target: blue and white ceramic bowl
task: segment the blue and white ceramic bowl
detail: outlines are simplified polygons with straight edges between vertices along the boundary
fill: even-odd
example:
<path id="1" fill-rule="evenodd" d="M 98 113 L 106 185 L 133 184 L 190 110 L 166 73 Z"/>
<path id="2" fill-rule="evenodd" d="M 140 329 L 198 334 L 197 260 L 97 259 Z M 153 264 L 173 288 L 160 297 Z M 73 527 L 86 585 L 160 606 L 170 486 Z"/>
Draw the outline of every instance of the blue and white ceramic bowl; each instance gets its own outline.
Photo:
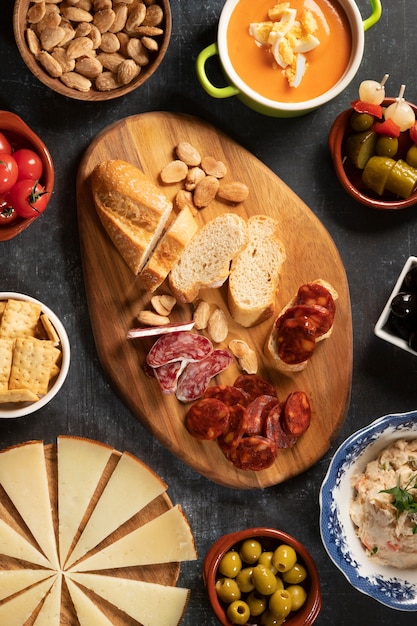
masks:
<path id="1" fill-rule="evenodd" d="M 417 611 L 417 569 L 399 569 L 379 564 L 369 558 L 355 532 L 355 528 L 349 514 L 349 508 L 352 495 L 351 476 L 363 471 L 368 462 L 376 458 L 380 451 L 398 439 L 417 439 L 417 411 L 407 413 L 387 415 L 378 419 L 350 436 L 337 450 L 331 462 L 320 491 L 320 529 L 323 545 L 334 563 L 357 590 L 372 597 L 381 603 L 391 608 L 404 611 Z"/>

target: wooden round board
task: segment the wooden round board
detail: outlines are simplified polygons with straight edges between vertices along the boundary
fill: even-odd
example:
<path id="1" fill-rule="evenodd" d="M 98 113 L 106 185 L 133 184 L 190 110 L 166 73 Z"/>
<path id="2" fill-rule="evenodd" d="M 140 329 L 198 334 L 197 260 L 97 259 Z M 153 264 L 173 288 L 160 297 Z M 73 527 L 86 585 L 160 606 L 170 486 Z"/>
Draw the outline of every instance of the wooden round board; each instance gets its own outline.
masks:
<path id="1" fill-rule="evenodd" d="M 92 327 L 99 358 L 114 387 L 137 418 L 165 446 L 186 463 L 206 477 L 225 486 L 244 489 L 262 488 L 279 483 L 306 470 L 324 455 L 344 422 L 349 404 L 352 372 L 352 325 L 349 291 L 345 271 L 337 249 L 327 230 L 300 198 L 260 161 L 230 138 L 206 123 L 192 116 L 162 112 L 153 112 L 128 117 L 104 129 L 89 146 L 79 166 L 77 182 L 78 216 L 85 282 Z M 202 156 L 212 156 L 224 162 L 228 170 L 224 181 L 240 181 L 247 184 L 250 191 L 248 199 L 237 207 L 216 200 L 197 214 L 201 225 L 222 212 L 235 212 L 243 217 L 259 214 L 269 215 L 276 219 L 280 227 L 287 254 L 276 300 L 276 314 L 294 296 L 301 284 L 320 278 L 330 282 L 339 294 L 333 333 L 330 338 L 320 343 L 305 371 L 284 377 L 263 356 L 264 343 L 273 323 L 273 318 L 248 330 L 235 324 L 227 312 L 227 284 L 220 289 L 206 289 L 199 296 L 222 308 L 229 317 L 229 334 L 224 346 L 233 338 L 242 338 L 257 351 L 260 374 L 274 384 L 282 401 L 292 390 L 304 390 L 309 396 L 312 408 L 312 425 L 292 449 L 281 451 L 273 467 L 259 472 L 237 470 L 223 455 L 215 441 L 195 441 L 183 426 L 188 405 L 183 405 L 173 396 L 163 396 L 155 381 L 147 377 L 143 368 L 146 355 L 154 340 L 148 339 L 126 340 L 128 329 L 139 325 L 135 319 L 139 311 L 150 307 L 150 295 L 124 262 L 102 227 L 95 210 L 90 187 L 90 173 L 99 162 L 109 159 L 124 159 L 141 169 L 159 186 L 159 175 L 163 167 L 174 158 L 175 146 L 181 141 L 188 141 L 199 150 Z M 232 384 L 241 370 L 234 364 L 214 380 L 219 384 Z M 191 305 L 176 304 L 170 320 L 189 320 L 192 315 Z M 163 186 L 167 197 L 172 201 L 182 184 Z M 156 293 L 168 292 L 165 284 Z"/>

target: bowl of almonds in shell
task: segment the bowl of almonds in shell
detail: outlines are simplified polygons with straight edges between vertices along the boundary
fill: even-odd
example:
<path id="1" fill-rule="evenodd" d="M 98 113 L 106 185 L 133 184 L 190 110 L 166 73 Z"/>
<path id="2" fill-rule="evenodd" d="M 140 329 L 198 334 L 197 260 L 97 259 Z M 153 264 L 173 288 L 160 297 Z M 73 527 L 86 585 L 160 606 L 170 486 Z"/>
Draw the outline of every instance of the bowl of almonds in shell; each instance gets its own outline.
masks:
<path id="1" fill-rule="evenodd" d="M 60 0 L 50 3 L 37 0 L 16 0 L 14 7 L 13 24 L 15 39 L 21 55 L 28 68 L 43 84 L 62 95 L 75 99 L 89 101 L 101 101 L 113 99 L 127 94 L 141 86 L 159 67 L 167 51 L 170 39 L 172 22 L 169 0 Z"/>

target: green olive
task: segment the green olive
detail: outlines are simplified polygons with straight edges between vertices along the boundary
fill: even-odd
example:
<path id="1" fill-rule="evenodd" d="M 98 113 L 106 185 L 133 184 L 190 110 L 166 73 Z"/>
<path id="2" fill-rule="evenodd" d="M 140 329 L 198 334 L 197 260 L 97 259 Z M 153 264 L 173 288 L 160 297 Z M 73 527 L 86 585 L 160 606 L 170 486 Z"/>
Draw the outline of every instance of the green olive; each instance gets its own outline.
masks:
<path id="1" fill-rule="evenodd" d="M 267 606 L 267 600 L 265 595 L 259 593 L 257 590 L 253 590 L 248 596 L 246 600 L 249 606 L 251 616 L 258 616 L 262 614 L 266 610 Z"/>
<path id="2" fill-rule="evenodd" d="M 249 607 L 247 603 L 241 600 L 236 600 L 229 605 L 227 609 L 227 616 L 231 623 L 239 625 L 245 625 L 250 617 L 250 612 Z"/>
<path id="3" fill-rule="evenodd" d="M 258 592 L 264 595 L 272 595 L 277 588 L 277 580 L 275 576 L 272 571 L 263 565 L 256 565 L 253 570 L 252 579 L 256 589 Z"/>
<path id="4" fill-rule="evenodd" d="M 285 618 L 282 619 L 275 616 L 271 613 L 267 611 L 262 614 L 261 618 L 261 622 L 262 626 L 281 626 L 285 623 Z"/>
<path id="5" fill-rule="evenodd" d="M 272 559 L 272 563 L 276 568 L 278 572 L 283 573 L 289 571 L 295 564 L 297 560 L 297 554 L 294 548 L 286 544 L 281 544 L 274 552 Z"/>
<path id="6" fill-rule="evenodd" d="M 235 578 L 241 569 L 242 567 L 242 562 L 239 554 L 236 551 L 232 550 L 226 553 L 222 558 L 219 564 L 218 570 L 220 575 L 230 578 Z"/>
<path id="7" fill-rule="evenodd" d="M 243 542 L 240 549 L 240 556 L 242 560 L 246 563 L 251 564 L 255 564 L 258 560 L 262 552 L 262 546 L 260 542 L 254 539 L 248 539 Z"/>
<path id="8" fill-rule="evenodd" d="M 371 127 L 374 122 L 374 118 L 371 114 L 365 113 L 360 113 L 356 111 L 353 111 L 350 120 L 350 126 L 355 132 L 359 132 L 367 130 Z"/>
<path id="9" fill-rule="evenodd" d="M 269 569 L 275 574 L 278 572 L 272 563 L 272 559 L 273 553 L 272 551 L 264 551 L 260 556 L 258 560 L 258 564 L 262 564 L 263 565 Z"/>
<path id="10" fill-rule="evenodd" d="M 307 593 L 305 589 L 300 585 L 288 585 L 287 590 L 291 598 L 291 603 L 292 611 L 298 610 L 305 602 L 307 597 Z"/>
<path id="11" fill-rule="evenodd" d="M 217 580 L 215 586 L 216 592 L 220 600 L 225 603 L 229 604 L 236 600 L 239 600 L 241 597 L 241 590 L 238 585 L 235 579 L 223 577 Z"/>
<path id="12" fill-rule="evenodd" d="M 393 157 L 397 154 L 398 150 L 398 138 L 394 137 L 386 136 L 381 135 L 377 140 L 375 147 L 375 153 L 380 156 L 384 156 Z"/>
<path id="13" fill-rule="evenodd" d="M 413 144 L 408 150 L 406 156 L 406 162 L 412 167 L 417 168 L 417 145 Z"/>
<path id="14" fill-rule="evenodd" d="M 237 573 L 236 581 L 242 593 L 249 593 L 255 589 L 255 586 L 252 581 L 253 567 L 248 567 L 246 568 L 242 568 L 238 574 Z"/>
<path id="15" fill-rule="evenodd" d="M 281 590 L 278 590 L 270 596 L 268 607 L 270 612 L 275 616 L 282 619 L 287 617 L 290 613 L 292 609 L 291 598 L 289 592 L 285 589 Z"/>
<path id="16" fill-rule="evenodd" d="M 307 576 L 307 572 L 305 567 L 301 564 L 297 562 L 289 571 L 283 573 L 282 577 L 284 581 L 289 584 L 297 584 L 303 582 Z"/>
<path id="17" fill-rule="evenodd" d="M 283 579 L 280 575 L 278 575 L 276 576 L 277 586 L 277 590 L 280 589 L 284 589 L 285 587 Z"/>

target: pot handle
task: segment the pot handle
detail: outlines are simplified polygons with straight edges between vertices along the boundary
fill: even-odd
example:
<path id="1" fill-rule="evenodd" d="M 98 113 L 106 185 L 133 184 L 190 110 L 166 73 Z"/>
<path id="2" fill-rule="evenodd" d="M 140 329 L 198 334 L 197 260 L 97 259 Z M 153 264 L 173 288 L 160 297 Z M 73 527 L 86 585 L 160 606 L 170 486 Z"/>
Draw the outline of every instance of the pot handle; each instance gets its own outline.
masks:
<path id="1" fill-rule="evenodd" d="M 370 28 L 376 24 L 380 18 L 382 13 L 382 8 L 380 0 L 370 0 L 370 4 L 372 9 L 372 13 L 368 18 L 363 21 L 363 27 L 365 32 Z"/>
<path id="2" fill-rule="evenodd" d="M 238 95 L 240 93 L 238 89 L 232 85 L 228 85 L 222 88 L 215 87 L 210 81 L 206 74 L 205 65 L 210 58 L 219 54 L 217 43 L 213 43 L 201 51 L 198 55 L 196 61 L 196 70 L 199 81 L 202 86 L 208 94 L 215 98 L 226 98 Z"/>

